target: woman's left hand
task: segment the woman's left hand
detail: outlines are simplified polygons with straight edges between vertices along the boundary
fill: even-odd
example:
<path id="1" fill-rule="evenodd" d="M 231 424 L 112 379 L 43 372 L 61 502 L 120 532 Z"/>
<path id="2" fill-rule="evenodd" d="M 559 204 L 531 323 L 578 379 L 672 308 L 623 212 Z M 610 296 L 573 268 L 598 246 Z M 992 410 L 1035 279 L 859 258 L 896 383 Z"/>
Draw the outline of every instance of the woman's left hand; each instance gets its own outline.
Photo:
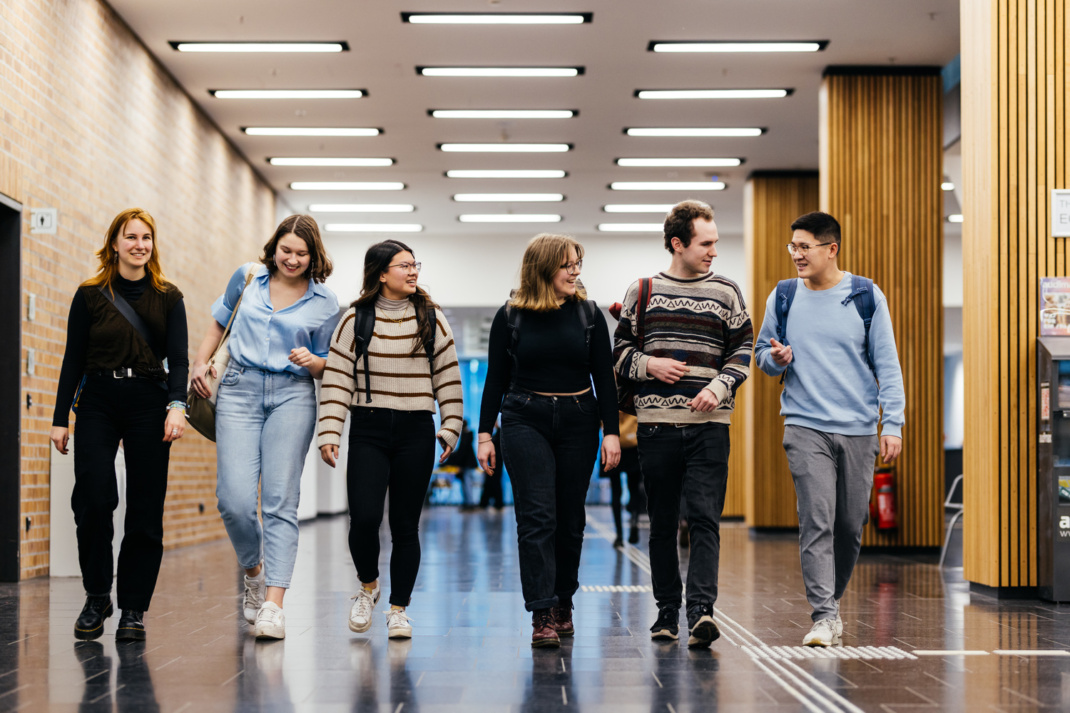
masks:
<path id="1" fill-rule="evenodd" d="M 603 470 L 608 471 L 614 469 L 619 465 L 621 452 L 619 436 L 615 435 L 604 435 L 602 440 L 601 451 L 601 458 L 603 465 Z"/>
<path id="2" fill-rule="evenodd" d="M 181 409 L 174 408 L 168 410 L 165 422 L 163 442 L 174 442 L 183 436 L 186 428 L 186 420 L 185 415 Z"/>
<path id="3" fill-rule="evenodd" d="M 301 367 L 308 368 L 314 364 L 317 357 L 305 347 L 299 347 L 290 350 L 289 360 L 296 365 Z"/>

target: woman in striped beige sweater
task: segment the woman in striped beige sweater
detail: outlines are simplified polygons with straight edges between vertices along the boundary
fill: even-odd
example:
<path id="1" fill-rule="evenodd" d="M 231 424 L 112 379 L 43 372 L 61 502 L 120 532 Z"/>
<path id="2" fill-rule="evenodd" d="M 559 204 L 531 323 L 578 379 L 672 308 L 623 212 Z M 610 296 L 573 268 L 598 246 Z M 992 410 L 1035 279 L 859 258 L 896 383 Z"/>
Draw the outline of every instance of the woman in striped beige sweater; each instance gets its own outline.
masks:
<path id="1" fill-rule="evenodd" d="M 359 634 L 371 628 L 371 615 L 380 597 L 378 561 L 380 549 L 378 534 L 384 512 L 384 502 L 389 492 L 389 521 L 393 547 L 390 560 L 391 608 L 386 614 L 389 638 L 411 638 L 411 620 L 405 615 L 420 564 L 419 519 L 432 472 L 436 437 L 443 450 L 439 463 L 444 462 L 458 442 L 463 410 L 460 374 L 451 328 L 428 294 L 416 284 L 420 269 L 411 249 L 401 242 L 390 240 L 373 245 L 366 252 L 362 293 L 341 320 L 333 336 L 325 370 L 319 408 L 318 442 L 323 460 L 334 468 L 347 412 L 351 414 L 347 484 L 350 507 L 349 546 L 361 585 L 350 611 L 348 626 Z M 440 429 L 434 433 L 435 401 L 441 410 Z"/>

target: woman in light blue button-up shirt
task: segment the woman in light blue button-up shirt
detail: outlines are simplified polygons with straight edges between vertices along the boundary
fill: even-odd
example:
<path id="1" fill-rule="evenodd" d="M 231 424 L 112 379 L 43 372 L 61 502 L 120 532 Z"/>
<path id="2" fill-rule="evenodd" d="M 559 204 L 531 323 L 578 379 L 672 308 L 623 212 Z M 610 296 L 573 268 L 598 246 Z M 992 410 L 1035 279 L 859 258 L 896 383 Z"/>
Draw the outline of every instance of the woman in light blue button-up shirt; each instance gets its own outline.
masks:
<path id="1" fill-rule="evenodd" d="M 322 284 L 333 270 L 313 217 L 297 214 L 284 219 L 266 245 L 260 262 L 239 267 L 211 309 L 214 320 L 200 347 L 192 371 L 192 386 L 203 396 L 207 396 L 206 365 L 237 305 L 228 346 L 231 359 L 219 386 L 216 413 L 218 507 L 245 576 L 243 612 L 258 638 L 284 638 L 285 630 L 282 603 L 292 575 L 298 544 L 297 510 L 301 475 L 315 426 L 317 404 L 313 380 L 322 376 L 332 334 L 340 316 L 336 296 Z M 257 517 L 258 492 L 264 525 Z"/>

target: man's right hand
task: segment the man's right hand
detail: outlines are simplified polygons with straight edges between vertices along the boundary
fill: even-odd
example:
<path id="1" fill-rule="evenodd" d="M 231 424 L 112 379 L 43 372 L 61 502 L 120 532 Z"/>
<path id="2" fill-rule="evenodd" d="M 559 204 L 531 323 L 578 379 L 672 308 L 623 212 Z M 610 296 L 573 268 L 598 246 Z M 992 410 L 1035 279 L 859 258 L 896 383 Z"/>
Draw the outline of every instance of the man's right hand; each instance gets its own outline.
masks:
<path id="1" fill-rule="evenodd" d="M 792 349 L 790 346 L 785 346 L 774 339 L 770 339 L 771 348 L 770 355 L 775 363 L 780 366 L 786 366 L 793 360 Z"/>
<path id="2" fill-rule="evenodd" d="M 647 362 L 646 369 L 648 374 L 652 375 L 656 379 L 666 383 L 672 384 L 677 382 L 690 371 L 689 367 L 683 362 L 669 358 L 663 358 L 651 357 Z"/>

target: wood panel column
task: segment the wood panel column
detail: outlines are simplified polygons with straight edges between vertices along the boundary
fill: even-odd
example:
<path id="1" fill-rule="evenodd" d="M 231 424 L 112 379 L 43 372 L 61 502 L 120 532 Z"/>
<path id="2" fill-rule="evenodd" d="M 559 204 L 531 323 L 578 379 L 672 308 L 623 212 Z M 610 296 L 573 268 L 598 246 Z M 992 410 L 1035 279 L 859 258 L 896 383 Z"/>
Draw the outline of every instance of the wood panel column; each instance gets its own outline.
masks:
<path id="1" fill-rule="evenodd" d="M 745 187 L 745 241 L 747 256 L 748 293 L 746 297 L 756 336 L 764 318 L 767 298 L 774 290 L 778 281 L 796 276 L 797 272 L 785 247 L 791 237 L 790 225 L 800 215 L 819 209 L 818 172 L 786 172 L 764 171 L 752 173 Z M 778 379 L 767 376 L 752 363 L 751 376 L 740 390 L 748 404 L 744 414 L 745 432 L 743 442 L 745 446 L 744 472 L 746 521 L 751 527 L 768 528 L 797 527 L 796 501 L 793 483 L 782 446 L 783 418 L 780 414 L 780 396 L 782 387 Z"/>
<path id="2" fill-rule="evenodd" d="M 1070 131 L 1066 40 L 1070 31 L 1067 0 L 963 0 L 960 5 L 962 48 L 962 106 L 964 297 L 963 317 L 965 396 L 964 473 L 964 577 L 974 583 L 1001 588 L 1036 587 L 1036 370 L 1035 341 L 1038 331 L 1038 289 L 1040 276 L 1070 276 L 1065 239 L 1050 238 L 1050 190 L 1070 187 L 1067 135 Z"/>
<path id="3" fill-rule="evenodd" d="M 873 546 L 940 546 L 943 533 L 943 421 L 942 196 L 942 81 L 937 67 L 830 67 L 826 71 L 820 96 L 820 193 L 822 209 L 840 220 L 843 238 L 840 268 L 872 278 L 887 297 L 903 372 L 907 403 L 902 454 L 897 463 L 898 529 L 886 535 L 871 524 L 864 529 L 863 544 Z"/>

